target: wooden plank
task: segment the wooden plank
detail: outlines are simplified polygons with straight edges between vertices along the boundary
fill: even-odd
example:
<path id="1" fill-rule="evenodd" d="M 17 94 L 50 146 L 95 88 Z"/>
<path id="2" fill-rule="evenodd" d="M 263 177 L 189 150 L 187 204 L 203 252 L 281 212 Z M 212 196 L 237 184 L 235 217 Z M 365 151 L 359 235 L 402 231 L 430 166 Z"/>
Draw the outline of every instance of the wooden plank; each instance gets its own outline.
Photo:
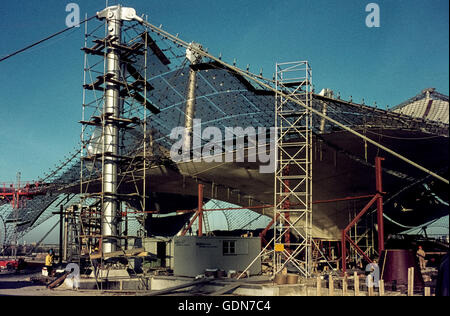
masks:
<path id="1" fill-rule="evenodd" d="M 101 46 L 100 49 L 88 48 L 89 47 L 84 47 L 80 49 L 89 54 L 101 56 L 104 56 L 104 52 L 102 51 L 103 49 Z"/>
<path id="2" fill-rule="evenodd" d="M 321 296 L 321 278 L 319 275 L 317 278 L 317 286 L 316 284 L 317 288 L 317 296 Z"/>
<path id="3" fill-rule="evenodd" d="M 354 288 L 355 296 L 359 296 L 360 292 L 359 283 L 359 277 L 357 272 L 354 272 Z"/>
<path id="4" fill-rule="evenodd" d="M 52 289 L 58 286 L 63 283 L 66 278 L 70 273 L 71 272 L 65 272 L 63 275 L 58 278 L 47 285 L 47 288 Z"/>
<path id="5" fill-rule="evenodd" d="M 343 278 L 342 291 L 343 289 L 343 296 L 347 296 L 348 290 L 348 278 L 346 272 Z"/>
<path id="6" fill-rule="evenodd" d="M 334 282 L 333 277 L 330 273 L 329 278 L 329 296 L 334 296 Z"/>
<path id="7" fill-rule="evenodd" d="M 384 296 L 385 294 L 385 289 L 384 280 L 379 280 L 379 296 Z"/>
<path id="8" fill-rule="evenodd" d="M 161 295 L 168 294 L 175 291 L 185 288 L 191 287 L 192 286 L 196 286 L 196 285 L 209 283 L 212 280 L 210 279 L 200 279 L 198 280 L 197 280 L 180 285 L 161 290 L 152 292 L 150 293 L 145 293 L 141 295 L 146 296 L 156 296 Z"/>
<path id="9" fill-rule="evenodd" d="M 209 296 L 219 296 L 227 293 L 236 289 L 242 285 L 244 283 L 238 282 L 234 282 L 230 284 L 226 286 L 225 286 L 219 290 L 209 294 Z"/>
<path id="10" fill-rule="evenodd" d="M 409 269 L 408 267 L 408 296 L 413 296 L 414 294 L 414 267 L 410 267 Z"/>
<path id="11" fill-rule="evenodd" d="M 368 296 L 372 296 L 374 295 L 373 276 L 369 275 L 368 278 L 368 283 L 369 281 L 368 288 Z"/>
<path id="12" fill-rule="evenodd" d="M 54 277 L 42 276 L 39 276 L 35 277 L 30 277 L 30 282 L 36 283 L 44 285 L 46 285 L 51 283 L 56 280 L 55 279 Z"/>

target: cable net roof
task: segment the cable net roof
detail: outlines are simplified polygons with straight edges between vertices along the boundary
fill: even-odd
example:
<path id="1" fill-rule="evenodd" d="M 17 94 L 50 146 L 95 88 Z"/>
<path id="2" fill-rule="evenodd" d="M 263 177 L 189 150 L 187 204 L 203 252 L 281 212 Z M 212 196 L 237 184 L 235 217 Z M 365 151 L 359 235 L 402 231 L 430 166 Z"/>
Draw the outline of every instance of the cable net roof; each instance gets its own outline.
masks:
<path id="1" fill-rule="evenodd" d="M 188 84 L 190 69 L 195 70 L 197 75 L 195 98 L 195 119 L 201 119 L 203 128 L 215 126 L 224 131 L 225 127 L 273 127 L 275 119 L 275 96 L 273 92 L 255 83 L 216 61 L 204 57 L 198 64 L 192 65 L 186 58 L 186 47 L 175 42 L 155 28 L 146 28 L 135 22 L 127 23 L 123 31 L 123 42 L 130 45 L 148 45 L 146 69 L 144 63 L 144 55 L 127 54 L 127 69 L 122 79 L 128 84 L 128 94 L 133 82 L 146 77 L 149 85 L 147 109 L 152 113 L 147 117 L 149 140 L 156 164 L 168 159 L 168 152 L 176 140 L 170 139 L 169 135 L 174 127 L 184 126 Z M 313 108 L 320 112 L 326 111 L 328 116 L 351 128 L 362 129 L 377 127 L 388 129 L 414 130 L 438 136 L 448 137 L 448 97 L 433 92 L 420 96 L 401 105 L 390 111 L 316 94 L 313 95 Z M 37 226 L 44 212 L 65 198 L 58 195 L 66 186 L 75 187 L 80 179 L 80 150 L 75 150 L 67 159 L 40 180 L 47 191 L 47 195 L 37 197 L 27 203 L 27 206 L 19 210 L 20 218 L 25 224 L 20 227 L 20 232 L 25 233 Z M 133 130 L 125 130 L 121 136 L 123 143 L 123 154 L 138 155 L 144 145 L 142 141 L 143 131 L 139 127 Z M 313 132 L 317 134 L 332 133 L 341 129 L 323 120 L 318 115 L 313 115 Z M 136 113 L 127 113 L 128 116 L 138 115 L 142 110 L 142 88 L 140 93 L 135 93 L 123 102 L 128 105 L 123 108 Z M 93 106 L 101 108 L 102 88 L 101 79 L 97 87 L 97 98 L 91 101 Z M 90 34 L 97 39 L 101 39 L 104 28 L 97 25 Z M 85 164 L 82 170 L 84 174 L 90 174 L 93 178 L 97 177 L 91 165 Z M 102 71 L 90 73 L 88 84 L 94 85 L 95 78 L 102 75 Z M 247 73 L 273 87 L 274 81 L 256 75 Z M 4 218 L 11 218 L 11 212 L 6 211 L 4 206 L 0 206 Z M 292 103 L 287 106 L 293 110 L 298 109 L 299 105 Z M 92 128 L 90 134 L 95 145 L 95 128 Z M 103 70 L 103 63 L 99 63 L 98 68 Z"/>

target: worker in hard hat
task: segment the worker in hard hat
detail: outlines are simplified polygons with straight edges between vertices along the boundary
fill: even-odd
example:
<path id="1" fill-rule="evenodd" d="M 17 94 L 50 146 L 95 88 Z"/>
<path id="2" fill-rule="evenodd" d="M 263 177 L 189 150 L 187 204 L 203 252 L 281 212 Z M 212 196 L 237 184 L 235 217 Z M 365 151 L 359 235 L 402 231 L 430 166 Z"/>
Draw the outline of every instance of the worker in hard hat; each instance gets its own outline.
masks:
<path id="1" fill-rule="evenodd" d="M 420 268 L 422 270 L 426 268 L 426 261 L 428 260 L 425 260 L 426 253 L 425 252 L 422 248 L 422 246 L 418 246 L 418 251 L 417 249 L 416 256 L 417 256 L 419 260 Z"/>
<path id="2" fill-rule="evenodd" d="M 47 269 L 48 274 L 49 276 L 53 276 L 54 272 L 53 270 L 54 260 L 54 253 L 53 249 L 50 249 L 45 259 L 45 266 Z"/>
<path id="3" fill-rule="evenodd" d="M 91 261 L 94 271 L 93 271 L 95 276 L 97 277 L 98 273 L 99 263 L 97 259 L 92 259 L 91 257 Z M 99 245 L 97 242 L 92 250 L 91 248 L 91 255 L 99 254 L 100 253 L 99 249 Z"/>

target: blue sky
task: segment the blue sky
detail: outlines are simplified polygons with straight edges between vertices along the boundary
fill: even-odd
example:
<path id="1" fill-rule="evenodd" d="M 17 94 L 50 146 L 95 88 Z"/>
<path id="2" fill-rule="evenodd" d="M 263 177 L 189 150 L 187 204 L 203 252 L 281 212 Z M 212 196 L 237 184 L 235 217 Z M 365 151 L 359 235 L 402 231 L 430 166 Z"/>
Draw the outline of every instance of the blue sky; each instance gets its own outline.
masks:
<path id="1" fill-rule="evenodd" d="M 165 1 L 125 0 L 120 4 L 136 8 L 139 15 L 147 14 L 150 23 L 157 25 L 174 34 L 178 33 L 182 40 L 199 42 L 216 56 L 221 53 L 225 61 L 232 63 L 235 58 L 239 67 L 244 68 L 250 63 L 250 70 L 258 74 L 262 67 L 264 76 L 272 78 L 276 62 L 309 60 L 313 69 L 313 80 L 317 90 L 329 87 L 346 99 L 351 95 L 356 103 L 364 98 L 367 105 L 376 103 L 381 107 L 396 105 L 417 94 L 424 88 L 433 87 L 442 93 L 449 95 L 449 0 L 384 0 L 380 1 L 358 0 L 230 0 L 224 1 L 202 0 L 169 0 Z M 83 54 L 80 49 L 84 44 L 84 28 L 81 27 L 0 63 L 0 182 L 15 181 L 17 172 L 21 172 L 23 180 L 35 180 L 51 168 L 77 145 L 80 135 L 83 70 Z M 91 16 L 105 7 L 105 0 L 75 1 L 56 0 L 34 1 L 15 0 L 0 3 L 1 57 L 65 28 L 66 5 L 73 1 L 80 6 L 81 14 Z M 368 28 L 365 23 L 367 13 L 364 8 L 372 1 L 378 4 L 381 11 L 379 28 Z M 110 0 L 109 4 L 118 3 Z"/>

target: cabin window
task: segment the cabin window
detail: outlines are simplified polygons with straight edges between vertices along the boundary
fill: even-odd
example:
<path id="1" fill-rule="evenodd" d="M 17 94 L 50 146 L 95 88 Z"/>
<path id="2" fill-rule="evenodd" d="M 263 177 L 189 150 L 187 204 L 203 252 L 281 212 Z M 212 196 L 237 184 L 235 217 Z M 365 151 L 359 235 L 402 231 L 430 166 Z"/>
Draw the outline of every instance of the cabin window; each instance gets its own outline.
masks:
<path id="1" fill-rule="evenodd" d="M 236 241 L 223 241 L 223 255 L 235 255 L 236 253 Z"/>

